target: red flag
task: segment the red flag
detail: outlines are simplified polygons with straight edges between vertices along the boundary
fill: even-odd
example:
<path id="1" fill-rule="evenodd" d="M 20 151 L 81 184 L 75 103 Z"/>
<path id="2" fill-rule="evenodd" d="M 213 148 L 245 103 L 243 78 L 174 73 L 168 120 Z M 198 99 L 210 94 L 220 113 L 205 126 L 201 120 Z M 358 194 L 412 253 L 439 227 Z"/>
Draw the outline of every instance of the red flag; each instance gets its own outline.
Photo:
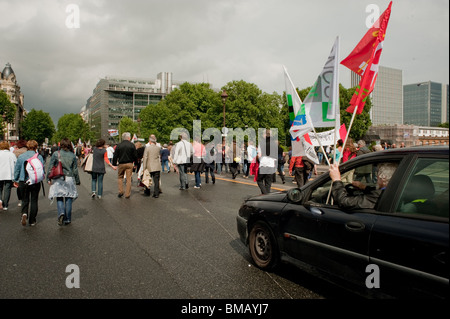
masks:
<path id="1" fill-rule="evenodd" d="M 339 130 L 339 134 L 340 138 L 344 141 L 347 135 L 347 131 L 345 125 L 345 123 L 343 123 L 340 128 Z"/>
<path id="2" fill-rule="evenodd" d="M 378 73 L 378 67 L 388 22 L 390 17 L 392 1 L 391 1 L 388 7 L 379 18 L 372 27 L 365 35 L 354 49 L 342 62 L 340 63 L 361 76 L 360 82 L 350 102 L 350 106 L 345 110 L 348 112 L 353 113 L 355 107 L 358 106 L 357 114 L 361 114 L 368 96 L 373 90 Z"/>

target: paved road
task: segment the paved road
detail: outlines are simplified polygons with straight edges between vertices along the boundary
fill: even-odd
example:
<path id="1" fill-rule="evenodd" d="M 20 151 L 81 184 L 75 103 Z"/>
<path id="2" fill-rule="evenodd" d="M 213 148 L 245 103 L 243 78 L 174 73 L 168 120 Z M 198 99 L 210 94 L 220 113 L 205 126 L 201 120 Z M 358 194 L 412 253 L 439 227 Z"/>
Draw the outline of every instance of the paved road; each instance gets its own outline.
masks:
<path id="1" fill-rule="evenodd" d="M 33 227 L 20 225 L 20 210 L 14 189 L 12 194 L 9 211 L 0 211 L 0 298 L 80 298 L 123 299 L 127 298 L 160 299 L 299 299 L 340 298 L 349 294 L 339 289 L 287 266 L 274 273 L 263 272 L 251 265 L 247 249 L 239 240 L 236 228 L 236 213 L 245 196 L 260 194 L 259 189 L 252 179 L 239 178 L 232 180 L 227 176 L 218 176 L 216 184 L 205 184 L 198 190 L 192 187 L 186 191 L 180 191 L 176 173 L 162 174 L 162 194 L 158 199 L 142 196 L 143 191 L 134 183 L 131 199 L 117 198 L 116 172 L 108 168 L 105 178 L 104 197 L 100 200 L 90 198 L 90 175 L 82 172 L 78 199 L 74 202 L 72 225 L 59 227 L 56 220 L 56 203 L 51 204 L 41 193 L 37 225 Z M 66 270 L 67 265 L 75 265 L 79 268 L 80 288 L 68 289 L 65 282 L 74 276 L 73 268 Z M 289 176 L 286 184 L 275 183 L 273 189 L 286 189 L 294 186 Z M 190 176 L 192 186 L 194 177 Z"/>

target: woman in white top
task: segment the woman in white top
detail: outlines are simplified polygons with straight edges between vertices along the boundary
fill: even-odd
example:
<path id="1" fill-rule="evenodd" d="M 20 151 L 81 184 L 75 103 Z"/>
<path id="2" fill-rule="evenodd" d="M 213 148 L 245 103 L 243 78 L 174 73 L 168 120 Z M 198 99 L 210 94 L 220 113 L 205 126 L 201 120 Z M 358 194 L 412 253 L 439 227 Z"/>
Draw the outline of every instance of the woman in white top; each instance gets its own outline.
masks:
<path id="1" fill-rule="evenodd" d="M 10 198 L 11 190 L 13 185 L 14 169 L 17 159 L 17 158 L 10 150 L 10 144 L 6 141 L 2 141 L 0 144 L 0 209 L 7 210 Z"/>

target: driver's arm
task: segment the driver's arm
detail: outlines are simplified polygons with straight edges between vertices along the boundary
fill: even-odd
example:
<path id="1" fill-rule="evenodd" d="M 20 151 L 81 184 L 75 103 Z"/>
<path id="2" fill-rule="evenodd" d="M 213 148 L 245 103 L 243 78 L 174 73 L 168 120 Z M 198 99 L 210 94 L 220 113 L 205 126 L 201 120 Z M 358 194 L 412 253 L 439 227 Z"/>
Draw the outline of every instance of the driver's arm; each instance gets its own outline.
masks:
<path id="1" fill-rule="evenodd" d="M 379 196 L 378 192 L 375 191 L 357 195 L 350 195 L 345 188 L 343 183 L 340 179 L 340 174 L 338 164 L 332 164 L 329 171 L 330 177 L 333 181 L 332 186 L 332 195 L 335 201 L 339 207 L 345 209 L 368 208 L 374 208 Z"/>

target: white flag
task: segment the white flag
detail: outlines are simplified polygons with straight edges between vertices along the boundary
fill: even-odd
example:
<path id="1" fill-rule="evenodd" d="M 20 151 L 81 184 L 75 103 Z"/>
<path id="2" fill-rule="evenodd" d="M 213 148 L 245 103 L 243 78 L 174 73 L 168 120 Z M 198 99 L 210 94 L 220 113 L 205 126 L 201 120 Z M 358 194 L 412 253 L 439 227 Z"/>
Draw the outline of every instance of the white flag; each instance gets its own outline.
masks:
<path id="1" fill-rule="evenodd" d="M 318 77 L 317 80 L 311 89 L 302 105 L 312 121 L 313 127 L 334 127 L 339 129 L 340 121 L 339 94 L 338 71 L 339 62 L 338 60 L 339 38 L 337 37 L 330 54 L 321 73 Z M 294 136 L 299 136 L 295 132 L 298 127 L 294 124 L 291 128 Z"/>
<path id="2" fill-rule="evenodd" d="M 292 156 L 304 156 L 305 152 L 300 137 L 307 133 L 312 131 L 313 129 L 311 122 L 311 120 L 302 107 L 302 102 L 285 67 L 284 68 L 286 91 L 286 95 L 289 111 L 291 130 L 294 123 L 297 128 L 294 132 L 290 131 L 291 135 Z"/>

